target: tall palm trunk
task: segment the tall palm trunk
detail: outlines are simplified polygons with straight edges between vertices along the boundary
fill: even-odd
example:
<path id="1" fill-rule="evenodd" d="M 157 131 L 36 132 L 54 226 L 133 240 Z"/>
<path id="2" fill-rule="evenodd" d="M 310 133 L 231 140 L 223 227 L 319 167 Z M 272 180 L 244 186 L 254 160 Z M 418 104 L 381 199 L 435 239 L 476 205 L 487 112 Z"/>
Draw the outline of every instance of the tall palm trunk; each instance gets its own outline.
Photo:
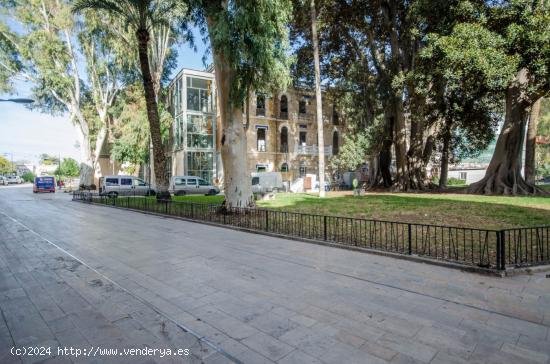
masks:
<path id="1" fill-rule="evenodd" d="M 322 106 L 322 99 L 320 81 L 320 72 L 319 49 L 317 30 L 317 19 L 315 5 L 315 0 L 311 0 L 310 5 L 312 36 L 313 50 L 315 69 L 315 82 L 316 104 L 316 116 L 318 140 L 318 160 L 319 182 L 319 197 L 325 197 L 324 181 L 325 167 L 324 140 Z"/>
<path id="2" fill-rule="evenodd" d="M 525 157 L 525 170 L 524 168 L 526 182 L 531 184 L 535 184 L 536 166 L 535 156 L 536 152 L 536 136 L 540 114 L 542 97 L 532 105 L 530 114 L 529 119 L 529 123 L 527 131 L 527 135 Z"/>
<path id="3" fill-rule="evenodd" d="M 157 199 L 170 199 L 170 195 L 168 191 L 168 184 L 166 172 L 166 160 L 163 147 L 160 128 L 160 123 L 153 79 L 150 70 L 148 55 L 149 32 L 145 29 L 138 29 L 136 32 L 138 43 L 138 50 L 143 82 L 150 133 L 153 147 L 153 154 L 155 177 L 157 192 Z"/>

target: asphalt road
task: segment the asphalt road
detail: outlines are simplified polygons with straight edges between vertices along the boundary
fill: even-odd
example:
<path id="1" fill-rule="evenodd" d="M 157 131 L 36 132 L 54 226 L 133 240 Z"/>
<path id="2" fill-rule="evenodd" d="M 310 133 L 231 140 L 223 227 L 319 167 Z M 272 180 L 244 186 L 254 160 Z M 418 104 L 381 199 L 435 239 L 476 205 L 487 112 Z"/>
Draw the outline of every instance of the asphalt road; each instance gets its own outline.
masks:
<path id="1" fill-rule="evenodd" d="M 32 231 L 39 240 L 35 244 L 48 244 L 68 254 L 158 312 L 169 322 L 176 323 L 212 345 L 214 349 L 228 354 L 219 360 L 232 358 L 245 363 L 486 363 L 550 363 L 550 281 L 544 273 L 506 278 L 490 277 L 434 266 L 248 233 L 99 206 L 93 206 L 71 201 L 70 195 L 61 193 L 33 195 L 30 187 L 0 187 L 0 221 L 3 216 Z"/>

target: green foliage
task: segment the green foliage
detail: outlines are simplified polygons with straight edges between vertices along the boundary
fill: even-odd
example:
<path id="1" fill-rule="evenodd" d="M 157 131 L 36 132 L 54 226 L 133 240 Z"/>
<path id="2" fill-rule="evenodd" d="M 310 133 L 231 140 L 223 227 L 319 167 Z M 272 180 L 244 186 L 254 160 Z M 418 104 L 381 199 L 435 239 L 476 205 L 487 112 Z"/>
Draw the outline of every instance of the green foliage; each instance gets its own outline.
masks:
<path id="1" fill-rule="evenodd" d="M 63 158 L 61 164 L 55 172 L 56 175 L 67 177 L 75 177 L 79 175 L 79 166 L 77 161 L 72 158 Z"/>
<path id="2" fill-rule="evenodd" d="M 274 90 L 278 91 L 287 87 L 290 82 L 288 71 L 293 58 L 289 56 L 288 27 L 292 10 L 292 6 L 290 0 L 264 0 L 258 1 L 234 0 L 229 2 L 225 10 L 221 5 L 215 6 L 198 7 L 194 9 L 197 14 L 202 14 L 215 20 L 208 30 L 211 45 L 215 52 L 223 56 L 224 60 L 229 64 L 234 72 L 235 81 L 231 84 L 230 99 L 234 106 L 240 107 L 244 101 L 249 90 L 263 91 Z M 203 30 L 206 31 L 206 19 L 199 18 L 202 22 Z"/>
<path id="3" fill-rule="evenodd" d="M 354 171 L 358 167 L 365 162 L 366 152 L 368 148 L 368 138 L 363 131 L 362 133 L 353 134 L 344 136 L 344 140 L 342 146 L 340 147 L 338 155 L 334 156 L 330 160 L 331 167 L 336 170 Z"/>
<path id="4" fill-rule="evenodd" d="M 39 156 L 39 158 L 40 164 L 45 165 L 58 165 L 59 163 L 59 159 L 57 156 L 46 154 L 48 153 L 44 153 Z"/>
<path id="5" fill-rule="evenodd" d="M 453 177 L 449 177 L 447 181 L 447 187 L 458 186 L 465 186 L 467 181 Z M 437 176 L 432 179 L 432 183 L 437 184 L 439 184 L 439 177 Z"/>
<path id="6" fill-rule="evenodd" d="M 26 172 L 20 177 L 26 182 L 34 182 L 34 180 L 36 176 L 31 172 Z"/>
<path id="7" fill-rule="evenodd" d="M 434 120 L 445 120 L 445 125 L 441 130 L 441 134 L 451 133 L 451 159 L 455 162 L 466 157 L 475 156 L 485 149 L 494 138 L 502 108 L 502 95 L 517 71 L 518 57 L 506 54 L 505 41 L 502 37 L 479 24 L 471 23 L 461 23 L 456 25 L 448 35 L 428 34 L 426 45 L 419 54 L 419 66 L 415 73 L 411 73 L 417 92 L 424 94 L 427 99 L 435 100 L 429 113 Z"/>
<path id="8" fill-rule="evenodd" d="M 2 156 L 0 156 L 0 175 L 6 174 L 10 174 L 15 172 L 15 166 L 7 159 Z"/>
<path id="9" fill-rule="evenodd" d="M 128 27 L 132 27 L 134 31 L 141 29 L 150 29 L 156 26 L 161 25 L 170 26 L 172 21 L 176 18 L 185 14 L 187 8 L 184 1 L 168 0 L 76 0 L 72 8 L 74 12 L 80 12 L 86 10 L 100 10 L 124 20 Z"/>
<path id="10" fill-rule="evenodd" d="M 73 74 L 76 70 L 75 65 L 71 63 L 74 58 L 72 39 L 66 39 L 72 35 L 74 24 L 73 18 L 69 14 L 69 6 L 67 0 L 57 2 L 49 1 L 42 4 L 37 1 L 22 2 L 16 1 L 3 2 L 2 12 L 3 16 L 0 21 L 0 82 L 5 88 L 15 80 L 19 78 L 32 82 L 32 89 L 34 101 L 32 108 L 51 113 L 58 114 L 67 110 L 65 103 L 74 91 L 74 83 Z M 19 26 L 13 27 L 14 23 Z M 10 18 L 10 22 L 5 21 Z"/>
<path id="11" fill-rule="evenodd" d="M 491 15 L 488 20 L 488 27 L 502 35 L 505 39 L 508 54 L 519 56 L 518 68 L 526 68 L 531 76 L 528 88 L 530 96 L 535 100 L 542 96 L 547 95 L 550 91 L 550 2 L 546 1 L 516 0 L 508 0 L 491 7 Z"/>
<path id="12" fill-rule="evenodd" d="M 137 85 L 133 85 L 126 89 L 117 102 L 114 109 L 115 124 L 112 130 L 114 141 L 111 152 L 112 158 L 120 163 L 129 163 L 136 165 L 147 161 L 149 157 L 149 151 L 150 135 L 144 96 L 141 86 Z M 171 114 L 160 104 L 161 133 L 163 142 L 166 145 L 169 141 L 169 136 L 173 121 Z"/>
<path id="13" fill-rule="evenodd" d="M 540 144 L 536 146 L 536 164 L 537 168 L 536 173 L 537 176 L 542 177 L 550 176 L 550 144 Z M 541 113 L 538 126 L 537 135 L 541 136 L 545 138 L 550 142 L 550 99 L 546 98 L 547 99 L 543 99 L 541 106 Z"/>

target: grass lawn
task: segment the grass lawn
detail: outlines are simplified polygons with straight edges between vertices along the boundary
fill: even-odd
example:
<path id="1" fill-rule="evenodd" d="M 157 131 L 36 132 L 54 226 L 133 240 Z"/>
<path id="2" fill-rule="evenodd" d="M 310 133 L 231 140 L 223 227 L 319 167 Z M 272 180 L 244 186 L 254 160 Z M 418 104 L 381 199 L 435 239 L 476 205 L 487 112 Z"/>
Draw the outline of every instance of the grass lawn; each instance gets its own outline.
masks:
<path id="1" fill-rule="evenodd" d="M 404 222 L 438 224 L 467 227 L 497 228 L 540 225 L 550 224 L 550 198 L 538 197 L 517 197 L 483 196 L 456 194 L 445 194 L 369 193 L 360 197 L 355 197 L 338 193 L 330 193 L 325 202 L 314 195 L 298 194 L 279 194 L 275 200 L 259 202 L 261 206 L 311 213 L 389 220 Z"/>
<path id="2" fill-rule="evenodd" d="M 274 200 L 256 202 L 259 207 L 314 214 L 331 215 L 404 222 L 449 225 L 453 226 L 494 229 L 499 228 L 544 225 L 550 225 L 550 198 L 544 197 L 522 197 L 482 196 L 459 194 L 448 194 L 424 193 L 420 194 L 404 193 L 371 193 L 358 197 L 351 196 L 349 192 L 329 192 L 326 199 L 320 199 L 314 194 L 304 194 L 279 193 Z M 211 196 L 193 195 L 191 196 L 174 196 L 172 199 L 200 203 L 222 203 L 224 196 Z"/>

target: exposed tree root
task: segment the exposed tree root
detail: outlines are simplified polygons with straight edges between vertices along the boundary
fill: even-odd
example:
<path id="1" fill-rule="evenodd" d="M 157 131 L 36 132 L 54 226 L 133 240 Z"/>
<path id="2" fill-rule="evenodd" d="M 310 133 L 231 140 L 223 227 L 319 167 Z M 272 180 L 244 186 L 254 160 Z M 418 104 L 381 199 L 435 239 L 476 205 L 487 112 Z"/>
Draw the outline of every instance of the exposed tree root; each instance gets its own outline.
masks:
<path id="1" fill-rule="evenodd" d="M 468 189 L 468 193 L 477 194 L 494 195 L 525 196 L 548 195 L 548 192 L 547 192 L 533 184 L 528 183 L 520 174 L 514 171 L 504 171 L 504 173 L 498 173 L 502 170 L 499 165 L 494 172 L 486 175 L 482 180 L 471 185 Z"/>

